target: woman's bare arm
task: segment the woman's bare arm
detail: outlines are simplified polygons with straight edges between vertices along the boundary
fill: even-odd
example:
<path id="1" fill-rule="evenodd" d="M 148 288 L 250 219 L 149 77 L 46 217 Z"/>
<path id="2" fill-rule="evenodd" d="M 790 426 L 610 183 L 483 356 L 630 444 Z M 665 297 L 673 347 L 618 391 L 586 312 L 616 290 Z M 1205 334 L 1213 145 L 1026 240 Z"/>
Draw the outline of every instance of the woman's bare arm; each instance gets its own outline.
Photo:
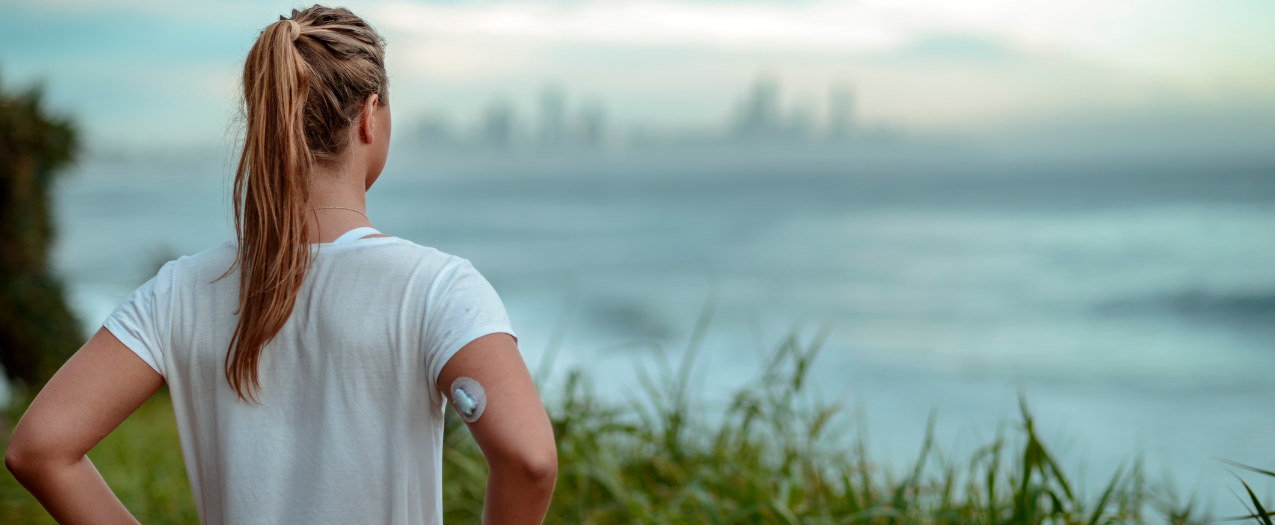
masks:
<path id="1" fill-rule="evenodd" d="M 443 368 L 438 379 L 439 388 L 451 399 L 450 385 L 459 377 L 468 377 L 480 383 L 486 394 L 486 407 L 477 421 L 467 424 L 471 433 L 485 456 L 489 469 L 483 519 L 484 525 L 540 524 L 543 519 L 551 498 L 557 470 L 557 453 L 552 428 L 532 379 L 511 336 L 507 334 L 489 334 L 468 344 L 452 357 Z"/>
<path id="2" fill-rule="evenodd" d="M 94 523 L 125 524 L 138 523 L 111 491 L 86 454 L 163 385 L 163 378 L 105 328 L 98 331 L 54 376 L 40 392 L 20 420 L 9 441 L 5 455 L 5 464 L 19 482 L 32 493 L 58 522 L 64 524 Z"/>

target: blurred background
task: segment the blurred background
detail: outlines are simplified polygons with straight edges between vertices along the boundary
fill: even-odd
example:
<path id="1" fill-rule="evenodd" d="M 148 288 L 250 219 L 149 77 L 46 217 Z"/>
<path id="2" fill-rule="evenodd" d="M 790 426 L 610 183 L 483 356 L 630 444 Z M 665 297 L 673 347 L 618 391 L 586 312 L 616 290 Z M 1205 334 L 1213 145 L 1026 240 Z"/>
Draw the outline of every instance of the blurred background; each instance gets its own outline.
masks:
<path id="1" fill-rule="evenodd" d="M 901 465 L 920 447 L 928 414 L 936 412 L 938 443 L 954 451 L 984 442 L 1016 417 L 1018 392 L 1023 392 L 1061 456 L 1104 476 L 1141 453 L 1152 472 L 1226 510 L 1238 507 L 1217 457 L 1274 468 L 1275 274 L 1275 6 L 1258 0 L 894 0 L 442 0 L 343 2 L 379 28 L 387 39 L 394 141 L 387 171 L 369 194 L 369 216 L 381 231 L 470 259 L 505 300 L 529 365 L 551 377 L 582 366 L 606 396 L 625 398 L 639 385 L 635 369 L 681 354 L 704 304 L 716 305 L 694 375 L 708 405 L 758 373 L 763 357 L 787 334 L 832 330 L 811 377 L 821 396 L 859 407 L 874 451 Z M 43 83 L 47 106 L 76 120 L 83 145 L 78 163 L 53 188 L 58 235 L 52 259 L 86 335 L 165 260 L 231 239 L 228 193 L 237 127 L 239 68 L 258 31 L 295 5 L 268 1 L 54 0 L 0 4 L 0 85 L 9 90 Z"/>

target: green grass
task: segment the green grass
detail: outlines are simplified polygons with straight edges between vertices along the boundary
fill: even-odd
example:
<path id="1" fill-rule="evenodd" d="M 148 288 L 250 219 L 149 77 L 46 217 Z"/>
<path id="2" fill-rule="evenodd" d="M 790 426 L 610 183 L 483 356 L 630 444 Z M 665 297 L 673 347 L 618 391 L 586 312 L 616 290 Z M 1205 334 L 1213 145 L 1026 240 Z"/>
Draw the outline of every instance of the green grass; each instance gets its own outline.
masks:
<path id="1" fill-rule="evenodd" d="M 119 498 L 141 522 L 158 524 L 199 523 L 184 469 L 170 400 L 165 388 L 146 402 L 89 453 L 89 457 Z M 21 487 L 6 468 L 0 476 L 0 524 L 51 524 L 55 523 L 32 496 Z M 3 432 L 3 438 L 6 443 L 13 423 L 23 410 L 21 406 L 10 411 Z"/>
<path id="2" fill-rule="evenodd" d="M 1183 524 L 1206 521 L 1191 501 L 1181 502 L 1170 490 L 1148 484 L 1138 461 L 1116 470 L 1098 494 L 1081 494 L 1037 435 L 1027 403 L 1020 400 L 1021 420 L 959 462 L 947 459 L 936 448 L 932 425 L 911 468 L 896 472 L 872 460 L 862 437 L 863 428 L 840 404 L 822 402 L 807 392 L 806 377 L 827 333 L 825 329 L 803 344 L 794 331 L 780 344 L 758 378 L 738 390 L 719 417 L 695 417 L 707 408 L 688 387 L 699 336 L 695 336 L 679 367 L 661 366 L 657 377 L 640 376 L 646 392 L 639 398 L 622 405 L 599 402 L 582 372 L 568 374 L 560 396 L 549 407 L 558 441 L 560 460 L 558 484 L 546 523 L 869 524 L 1098 524 L 1160 522 Z M 448 523 L 480 523 L 483 460 L 459 422 L 449 416 L 444 468 Z"/>
<path id="3" fill-rule="evenodd" d="M 1036 433 L 1034 420 L 1024 401 L 1019 421 L 959 461 L 941 453 L 931 430 L 910 469 L 889 469 L 871 458 L 862 438 L 864 427 L 840 404 L 821 401 L 807 389 L 806 378 L 827 330 L 803 342 L 794 330 L 776 349 L 756 379 L 736 392 L 728 405 L 714 408 L 697 398 L 689 380 L 705 324 L 703 319 L 679 367 L 663 364 L 654 375 L 639 372 L 645 393 L 627 402 L 607 402 L 592 393 L 588 375 L 576 370 L 555 383 L 549 411 L 558 441 L 560 465 L 558 483 L 546 523 L 577 524 L 705 523 L 710 524 L 1062 524 L 1203 523 L 1206 519 L 1191 501 L 1181 501 L 1170 490 L 1148 483 L 1137 460 L 1115 471 L 1098 493 L 1080 492 Z M 146 523 L 198 523 L 185 477 L 168 396 L 164 391 L 146 403 L 89 455 L 127 507 Z M 443 487 L 446 523 L 479 523 L 486 472 L 484 460 L 457 417 L 449 410 L 446 425 Z M 0 523 L 52 523 L 35 501 L 5 472 L 0 478 Z M 1253 496 L 1255 521 L 1271 525 L 1259 501 Z M 708 409 L 714 417 L 695 416 Z"/>

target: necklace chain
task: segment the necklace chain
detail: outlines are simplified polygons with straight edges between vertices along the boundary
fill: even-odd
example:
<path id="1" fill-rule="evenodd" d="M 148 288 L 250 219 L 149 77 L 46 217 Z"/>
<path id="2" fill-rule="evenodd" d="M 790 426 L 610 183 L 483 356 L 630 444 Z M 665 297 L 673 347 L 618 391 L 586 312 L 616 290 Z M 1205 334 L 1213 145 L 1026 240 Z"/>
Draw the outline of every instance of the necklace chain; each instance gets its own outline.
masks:
<path id="1" fill-rule="evenodd" d="M 339 209 L 353 211 L 361 215 L 370 222 L 370 220 L 365 213 L 359 210 L 353 208 L 338 206 L 327 206 L 323 207 L 318 207 L 310 208 L 311 210 L 332 209 Z"/>

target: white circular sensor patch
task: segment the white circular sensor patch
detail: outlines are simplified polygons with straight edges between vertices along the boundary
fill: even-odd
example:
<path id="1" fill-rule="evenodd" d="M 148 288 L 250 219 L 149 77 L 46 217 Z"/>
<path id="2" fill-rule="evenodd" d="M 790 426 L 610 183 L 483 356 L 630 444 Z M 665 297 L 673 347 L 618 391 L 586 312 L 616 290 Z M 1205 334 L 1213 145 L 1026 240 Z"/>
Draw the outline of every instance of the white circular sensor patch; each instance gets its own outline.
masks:
<path id="1" fill-rule="evenodd" d="M 452 400 L 454 406 L 463 420 L 468 423 L 472 423 L 478 420 L 484 412 L 486 401 L 484 389 L 477 381 L 467 377 L 459 377 L 451 384 Z"/>

